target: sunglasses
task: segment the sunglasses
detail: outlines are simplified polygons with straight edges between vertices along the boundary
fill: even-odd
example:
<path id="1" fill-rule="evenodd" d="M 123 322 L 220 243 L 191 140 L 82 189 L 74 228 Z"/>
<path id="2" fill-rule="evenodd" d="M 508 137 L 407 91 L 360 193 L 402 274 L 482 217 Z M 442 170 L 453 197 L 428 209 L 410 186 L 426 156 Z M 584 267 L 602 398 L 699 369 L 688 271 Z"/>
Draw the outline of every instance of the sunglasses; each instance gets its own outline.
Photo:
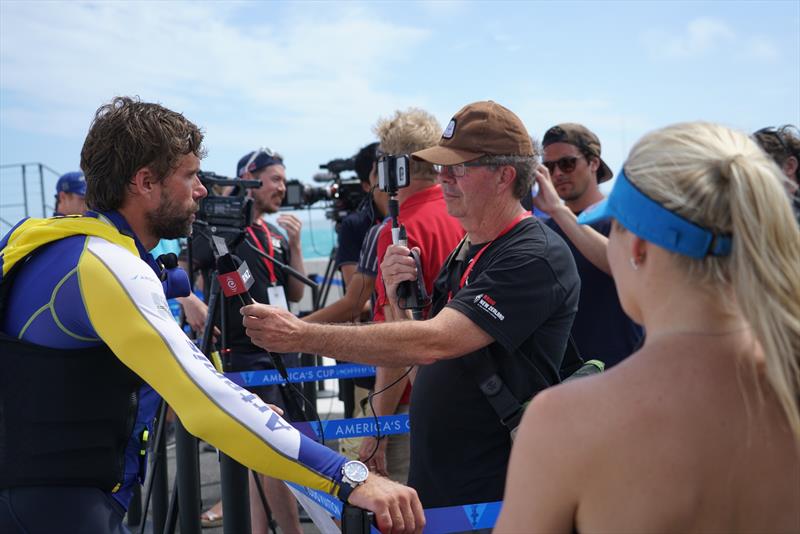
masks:
<path id="1" fill-rule="evenodd" d="M 782 131 L 774 127 L 767 127 L 755 132 L 755 136 L 762 135 L 770 135 L 777 139 L 784 153 L 790 155 L 792 154 L 785 142 L 783 138 Z"/>
<path id="2" fill-rule="evenodd" d="M 554 161 L 544 161 L 543 164 L 551 174 L 552 174 L 557 166 L 563 174 L 568 174 L 575 170 L 579 158 L 584 156 L 566 156 Z"/>
<path id="3" fill-rule="evenodd" d="M 455 178 L 460 178 L 465 176 L 467 167 L 472 167 L 489 166 L 484 163 L 478 162 L 468 162 L 455 165 L 441 165 L 433 164 L 434 173 L 448 175 Z"/>
<path id="4" fill-rule="evenodd" d="M 253 152 L 251 156 L 248 160 L 242 171 L 243 173 L 252 171 L 254 169 L 250 169 L 250 167 L 255 161 L 258 156 L 263 153 L 270 157 L 275 157 L 275 153 L 270 149 L 266 147 L 261 147 Z"/>

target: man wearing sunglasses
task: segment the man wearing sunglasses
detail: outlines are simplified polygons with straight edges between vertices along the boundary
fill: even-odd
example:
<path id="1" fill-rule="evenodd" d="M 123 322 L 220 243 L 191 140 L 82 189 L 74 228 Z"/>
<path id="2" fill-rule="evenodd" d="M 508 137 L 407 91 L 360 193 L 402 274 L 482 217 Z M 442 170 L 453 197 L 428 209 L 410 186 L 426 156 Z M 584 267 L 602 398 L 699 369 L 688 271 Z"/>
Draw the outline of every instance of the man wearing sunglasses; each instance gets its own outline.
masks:
<path id="1" fill-rule="evenodd" d="M 397 307 L 397 285 L 419 275 L 406 247 L 389 245 L 381 267 L 389 306 L 396 322 L 355 327 L 307 324 L 275 308 L 256 304 L 242 308 L 246 330 L 257 345 L 276 350 L 307 350 L 348 360 L 393 367 L 418 365 L 411 402 L 411 460 L 408 484 L 416 489 L 425 507 L 434 507 L 502 500 L 513 431 L 522 417 L 522 404 L 546 386 L 560 382 L 559 373 L 578 301 L 580 283 L 571 252 L 550 228 L 524 210 L 520 201 L 530 191 L 537 161 L 531 139 L 520 118 L 496 102 L 486 101 L 466 105 L 450 120 L 437 145 L 411 154 L 414 159 L 436 165 L 447 212 L 461 223 L 467 234 L 450 255 L 435 280 L 430 319 L 410 322 L 410 313 Z M 477 378 L 487 367 L 491 373 L 484 381 Z"/>
<path id="2" fill-rule="evenodd" d="M 585 244 L 586 230 L 577 226 L 576 215 L 604 199 L 598 185 L 612 178 L 613 173 L 601 157 L 601 145 L 596 135 L 583 125 L 572 123 L 564 123 L 549 128 L 543 138 L 543 168 L 540 172 L 549 174 L 549 182 L 540 179 L 540 192 L 533 204 L 551 217 L 546 224 L 559 234 L 568 244 L 573 254 L 581 281 L 580 302 L 571 333 L 579 351 L 586 360 L 596 358 L 612 366 L 633 352 L 641 336 L 641 329 L 627 317 L 621 308 L 613 280 L 610 276 L 606 258 L 604 237 Z M 608 222 L 594 224 L 591 228 L 603 236 L 608 236 L 610 226 Z"/>

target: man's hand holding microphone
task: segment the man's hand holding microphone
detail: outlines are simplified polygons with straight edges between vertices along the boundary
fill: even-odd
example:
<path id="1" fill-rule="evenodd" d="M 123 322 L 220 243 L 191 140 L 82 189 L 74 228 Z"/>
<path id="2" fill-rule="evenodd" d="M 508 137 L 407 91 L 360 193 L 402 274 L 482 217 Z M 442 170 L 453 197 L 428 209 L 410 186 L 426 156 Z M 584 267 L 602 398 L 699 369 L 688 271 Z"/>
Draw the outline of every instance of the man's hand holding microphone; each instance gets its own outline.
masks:
<path id="1" fill-rule="evenodd" d="M 289 312 L 280 308 L 254 302 L 247 291 L 247 281 L 242 275 L 246 268 L 238 267 L 227 258 L 217 263 L 221 280 L 225 280 L 228 287 L 235 286 L 243 303 L 248 303 L 240 309 L 247 334 L 256 345 L 273 352 L 292 352 L 297 350 L 297 340 L 302 338 L 304 329 L 314 326 L 299 319 Z M 351 504 L 374 513 L 378 529 L 384 533 L 421 533 L 425 523 L 424 510 L 415 489 L 397 483 L 371 472 L 364 482 L 352 490 L 347 500 Z"/>

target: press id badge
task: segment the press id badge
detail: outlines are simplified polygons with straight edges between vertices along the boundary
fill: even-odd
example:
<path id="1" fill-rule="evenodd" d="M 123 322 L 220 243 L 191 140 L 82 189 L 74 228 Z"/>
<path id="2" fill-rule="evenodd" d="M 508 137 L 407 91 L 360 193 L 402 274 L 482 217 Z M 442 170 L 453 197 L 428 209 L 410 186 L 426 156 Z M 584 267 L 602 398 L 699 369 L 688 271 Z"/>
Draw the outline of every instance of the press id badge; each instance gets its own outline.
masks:
<path id="1" fill-rule="evenodd" d="M 269 303 L 270 305 L 275 306 L 288 311 L 288 305 L 285 294 L 283 286 L 279 285 L 274 286 L 267 287 L 267 292 Z"/>

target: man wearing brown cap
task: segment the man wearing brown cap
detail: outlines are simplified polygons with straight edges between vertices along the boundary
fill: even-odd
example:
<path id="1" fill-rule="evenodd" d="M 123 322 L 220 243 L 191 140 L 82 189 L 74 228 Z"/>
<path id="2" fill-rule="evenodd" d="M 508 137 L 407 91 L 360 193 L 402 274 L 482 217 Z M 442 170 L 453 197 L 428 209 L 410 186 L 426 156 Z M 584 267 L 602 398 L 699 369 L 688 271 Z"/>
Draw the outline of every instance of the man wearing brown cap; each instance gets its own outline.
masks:
<path id="1" fill-rule="evenodd" d="M 430 319 L 353 327 L 304 324 L 281 310 L 258 304 L 242 308 L 244 323 L 255 344 L 274 350 L 304 350 L 354 361 L 390 366 L 419 365 L 411 399 L 411 464 L 408 484 L 417 489 L 424 506 L 433 507 L 501 500 L 512 441 L 511 433 L 521 418 L 521 404 L 543 388 L 559 381 L 559 370 L 577 305 L 580 284 L 570 250 L 552 231 L 522 208 L 519 200 L 530 191 L 536 164 L 532 142 L 522 122 L 509 110 L 491 101 L 472 103 L 458 112 L 447 125 L 438 145 L 412 154 L 417 159 L 437 165 L 448 212 L 460 221 L 467 233 L 445 264 L 434 285 L 434 301 Z M 388 249 L 381 267 L 389 301 L 397 317 L 409 317 L 397 306 L 396 289 L 401 281 L 416 279 L 417 273 L 407 248 L 394 245 Z"/>
<path id="2" fill-rule="evenodd" d="M 543 136 L 544 169 L 540 169 L 540 193 L 534 201 L 536 207 L 551 216 L 546 224 L 564 238 L 573 253 L 581 281 L 580 305 L 572 329 L 572 336 L 583 359 L 600 359 L 608 366 L 614 365 L 632 353 L 641 338 L 641 329 L 627 317 L 620 305 L 614 282 L 610 275 L 605 250 L 605 238 L 610 230 L 610 221 L 595 223 L 591 229 L 577 225 L 577 215 L 604 198 L 598 185 L 612 178 L 613 174 L 609 167 L 601 158 L 601 146 L 598 137 L 582 124 L 564 123 L 551 127 Z M 597 231 L 596 235 L 586 234 L 592 230 Z"/>

